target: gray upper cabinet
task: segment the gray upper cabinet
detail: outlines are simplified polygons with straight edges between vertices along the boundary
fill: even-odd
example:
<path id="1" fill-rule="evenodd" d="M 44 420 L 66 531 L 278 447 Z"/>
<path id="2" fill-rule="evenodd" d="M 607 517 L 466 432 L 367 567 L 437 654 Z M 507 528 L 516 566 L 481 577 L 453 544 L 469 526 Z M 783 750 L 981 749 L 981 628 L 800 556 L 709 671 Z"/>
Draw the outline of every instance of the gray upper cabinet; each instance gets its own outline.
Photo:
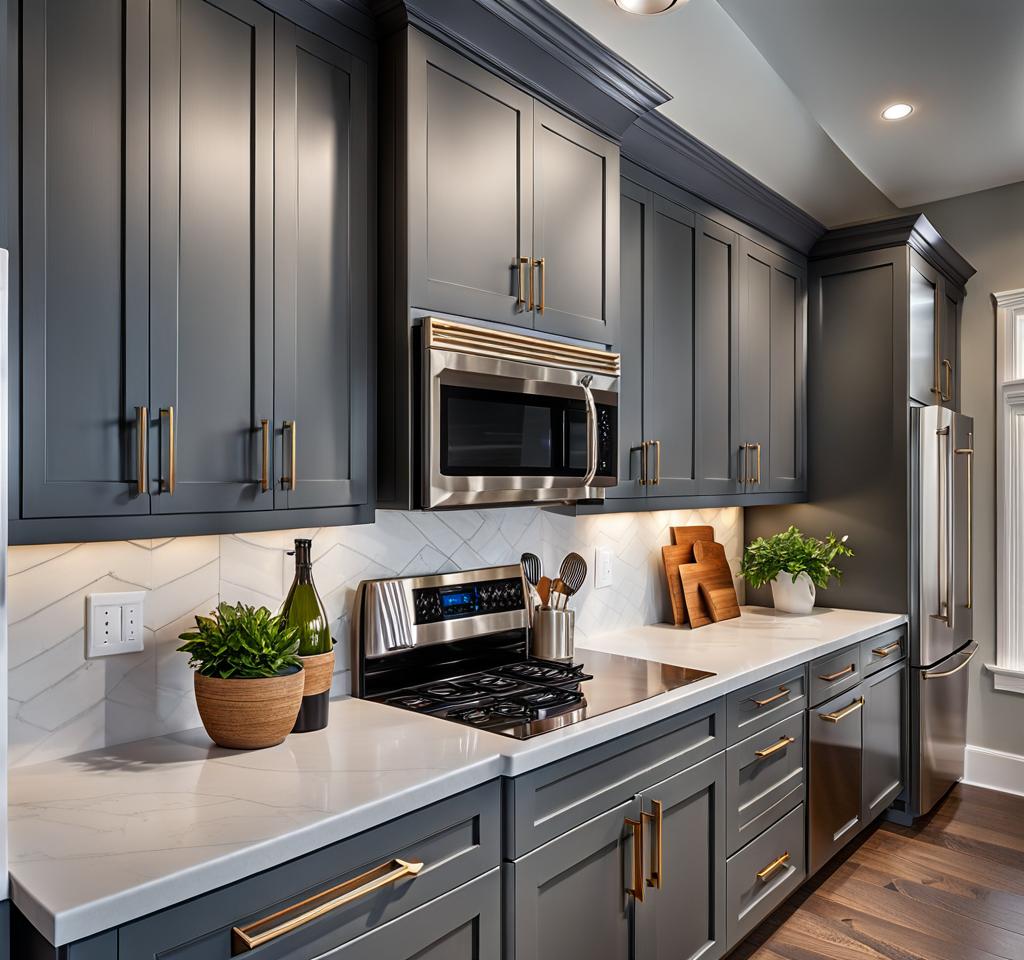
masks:
<path id="1" fill-rule="evenodd" d="M 739 416 L 740 474 L 745 490 L 750 493 L 797 491 L 805 488 L 806 270 L 751 241 L 741 237 L 739 275 L 739 373 L 737 382 Z"/>
<path id="2" fill-rule="evenodd" d="M 696 353 L 698 488 L 701 494 L 735 494 L 743 489 L 742 473 L 746 449 L 741 449 L 739 432 L 738 365 L 739 352 L 738 293 L 739 239 L 736 233 L 705 217 L 698 216 L 696 226 Z"/>
<path id="3" fill-rule="evenodd" d="M 530 96 L 413 29 L 408 31 L 408 162 L 409 306 L 483 319 L 533 325 L 528 288 L 532 281 L 534 101 Z"/>
<path id="4" fill-rule="evenodd" d="M 408 307 L 486 320 L 507 322 L 608 345 L 616 340 L 619 311 L 619 151 L 611 143 L 415 29 L 408 29 L 400 62 L 405 71 L 404 102 L 406 155 L 399 158 L 400 134 L 395 140 L 395 175 L 399 185 L 394 224 L 396 232 L 404 227 L 397 208 L 405 196 L 408 251 Z M 401 98 L 396 98 L 396 111 L 402 111 Z"/>
<path id="5" fill-rule="evenodd" d="M 22 5 L 22 220 L 21 269 L 22 288 L 21 515 L 28 518 L 149 514 L 148 489 L 138 492 L 138 452 L 145 439 L 135 428 L 148 404 L 148 61 L 148 5 L 140 0 L 53 0 Z M 15 445 L 11 465 L 20 462 Z"/>
<path id="6" fill-rule="evenodd" d="M 156 432 L 150 458 L 154 513 L 219 512 L 273 508 L 273 491 L 260 485 L 260 419 L 273 417 L 273 232 L 274 16 L 266 8 L 248 0 L 181 0 L 152 6 L 153 35 L 161 38 L 152 51 L 152 144 L 151 405 Z"/>
<path id="7" fill-rule="evenodd" d="M 367 503 L 369 438 L 366 428 L 369 372 L 369 257 L 367 192 L 369 153 L 367 65 L 358 58 L 278 17 L 276 28 L 274 277 L 275 370 L 273 426 L 267 424 L 267 446 L 275 451 L 277 469 L 263 463 L 263 425 L 258 420 L 261 472 L 275 488 L 275 507 L 331 507 Z"/>
<path id="8" fill-rule="evenodd" d="M 944 280 L 940 301 L 939 332 L 936 345 L 937 351 L 942 405 L 955 410 L 960 410 L 960 372 L 959 368 L 960 346 L 960 321 L 964 297 L 963 293 L 955 289 L 954 285 Z"/>
<path id="9" fill-rule="evenodd" d="M 537 276 L 535 290 L 535 327 L 540 330 L 601 343 L 612 343 L 616 340 L 619 311 L 619 154 L 616 146 L 536 101 L 533 139 L 534 213 L 533 257 Z"/>
<path id="10" fill-rule="evenodd" d="M 940 319 L 939 315 L 941 288 L 941 274 L 916 253 L 910 252 L 909 311 L 910 332 L 909 381 L 909 394 L 911 399 L 922 405 L 931 405 L 940 402 L 942 381 L 940 360 L 937 347 Z"/>

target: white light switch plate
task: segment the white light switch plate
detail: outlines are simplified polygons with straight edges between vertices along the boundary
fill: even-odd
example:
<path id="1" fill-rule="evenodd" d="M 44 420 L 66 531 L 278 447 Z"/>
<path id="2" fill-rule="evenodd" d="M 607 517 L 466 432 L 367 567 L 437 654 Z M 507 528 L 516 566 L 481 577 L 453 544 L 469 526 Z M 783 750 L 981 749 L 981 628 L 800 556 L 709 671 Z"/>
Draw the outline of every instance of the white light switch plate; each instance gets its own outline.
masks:
<path id="1" fill-rule="evenodd" d="M 145 593 L 141 591 L 91 594 L 86 597 L 86 658 L 93 658 L 140 651 L 144 650 L 143 609 Z"/>
<path id="2" fill-rule="evenodd" d="M 595 552 L 594 582 L 596 590 L 611 586 L 613 582 L 613 565 L 614 555 L 612 549 L 605 547 L 598 547 Z"/>

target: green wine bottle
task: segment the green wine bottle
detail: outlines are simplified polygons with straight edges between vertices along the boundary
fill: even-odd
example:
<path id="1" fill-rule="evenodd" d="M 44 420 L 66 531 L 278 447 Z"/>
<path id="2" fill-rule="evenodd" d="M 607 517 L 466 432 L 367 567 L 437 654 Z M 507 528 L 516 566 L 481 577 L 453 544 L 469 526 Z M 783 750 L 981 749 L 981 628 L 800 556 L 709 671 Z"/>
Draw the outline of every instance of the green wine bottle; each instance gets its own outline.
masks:
<path id="1" fill-rule="evenodd" d="M 313 581 L 311 554 L 311 541 L 307 539 L 296 539 L 294 553 L 296 567 L 294 579 L 281 611 L 289 625 L 297 628 L 299 633 L 299 655 L 303 658 L 306 671 L 306 688 L 293 732 L 305 732 L 322 729 L 327 725 L 329 709 L 330 678 L 333 673 L 333 645 L 327 615 Z"/>

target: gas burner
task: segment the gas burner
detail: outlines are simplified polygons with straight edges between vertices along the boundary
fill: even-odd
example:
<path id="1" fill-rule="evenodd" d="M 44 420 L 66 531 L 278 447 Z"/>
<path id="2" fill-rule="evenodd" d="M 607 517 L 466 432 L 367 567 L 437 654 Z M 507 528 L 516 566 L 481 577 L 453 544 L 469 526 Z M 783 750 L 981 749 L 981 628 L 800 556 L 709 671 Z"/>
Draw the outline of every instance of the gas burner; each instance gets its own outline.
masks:
<path id="1" fill-rule="evenodd" d="M 478 688 L 493 693 L 504 694 L 518 689 L 523 685 L 518 681 L 510 677 L 505 677 L 493 674 L 483 674 L 472 677 L 469 682 L 473 684 Z"/>
<path id="2" fill-rule="evenodd" d="M 560 685 L 576 683 L 593 678 L 583 672 L 583 665 L 563 664 L 536 659 L 532 659 L 498 668 L 497 673 L 537 683 Z"/>
<path id="3" fill-rule="evenodd" d="M 401 707 L 412 710 L 427 711 L 441 705 L 441 702 L 435 698 L 414 694 L 406 694 L 397 696 L 384 700 L 388 704 Z"/>
<path id="4" fill-rule="evenodd" d="M 438 701 L 449 702 L 463 702 L 479 698 L 479 692 L 474 690 L 470 685 L 461 683 L 446 681 L 441 681 L 432 684 L 428 684 L 421 688 L 417 688 L 416 695 L 434 698 Z"/>
<path id="5" fill-rule="evenodd" d="M 492 710 L 486 707 L 471 707 L 457 709 L 449 711 L 445 714 L 445 718 L 474 726 L 486 726 L 494 723 L 494 716 Z"/>
<path id="6" fill-rule="evenodd" d="M 517 702 L 532 708 L 548 708 L 554 706 L 559 706 L 579 701 L 580 695 L 574 691 L 562 690 L 555 688 L 538 689 L 515 696 L 512 702 Z"/>

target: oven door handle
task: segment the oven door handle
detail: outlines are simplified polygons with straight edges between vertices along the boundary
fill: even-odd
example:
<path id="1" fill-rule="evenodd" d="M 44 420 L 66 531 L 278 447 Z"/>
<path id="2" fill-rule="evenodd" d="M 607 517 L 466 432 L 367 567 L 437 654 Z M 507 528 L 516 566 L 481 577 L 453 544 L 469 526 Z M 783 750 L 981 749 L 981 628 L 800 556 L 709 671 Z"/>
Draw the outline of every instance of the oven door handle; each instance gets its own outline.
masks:
<path id="1" fill-rule="evenodd" d="M 587 446 L 588 468 L 582 482 L 582 487 L 589 487 L 596 475 L 598 466 L 597 409 L 590 385 L 593 381 L 592 374 L 585 374 L 580 381 L 580 385 L 584 393 L 587 417 Z"/>

